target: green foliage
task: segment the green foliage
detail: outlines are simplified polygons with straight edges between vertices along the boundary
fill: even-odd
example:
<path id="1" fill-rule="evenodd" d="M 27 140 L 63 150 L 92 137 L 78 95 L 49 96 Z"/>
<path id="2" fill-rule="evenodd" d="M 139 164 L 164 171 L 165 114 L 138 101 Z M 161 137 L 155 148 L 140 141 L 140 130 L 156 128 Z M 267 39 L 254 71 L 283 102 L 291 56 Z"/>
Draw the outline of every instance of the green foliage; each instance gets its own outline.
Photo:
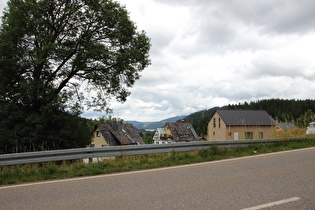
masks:
<path id="1" fill-rule="evenodd" d="M 297 118 L 295 122 L 296 122 L 296 124 L 300 127 L 304 127 L 308 126 L 310 122 L 314 122 L 315 120 L 315 112 L 314 112 L 310 109 L 308 109 L 305 113 L 298 118 Z"/>
<path id="2" fill-rule="evenodd" d="M 297 100 L 291 99 L 293 100 L 275 99 L 270 99 L 266 100 L 259 100 L 255 102 L 253 102 L 236 105 L 228 105 L 228 109 L 237 109 L 264 110 L 268 112 L 274 119 L 283 122 L 290 122 L 294 121 L 304 114 L 307 110 L 312 110 L 310 111 L 315 112 L 315 100 L 307 99 L 309 100 Z"/>
<path id="3" fill-rule="evenodd" d="M 86 122 L 78 117 L 84 106 L 98 110 L 109 111 L 108 100 L 114 97 L 119 101 L 123 102 L 130 93 L 129 89 L 139 77 L 139 73 L 151 63 L 148 57 L 150 46 L 149 38 L 142 32 L 138 32 L 134 23 L 130 20 L 126 9 L 118 3 L 110 0 L 71 0 L 67 1 L 45 0 L 8 0 L 8 8 L 4 11 L 0 31 L 0 144 L 2 152 L 12 152 L 31 151 L 41 149 L 54 149 L 86 146 L 90 140 L 90 131 Z"/>
<path id="4" fill-rule="evenodd" d="M 185 122 L 191 122 L 192 125 L 199 136 L 204 137 L 207 135 L 207 129 L 208 123 L 211 117 L 215 112 L 217 109 L 221 109 L 219 107 L 215 107 L 210 109 L 200 111 L 187 116 L 184 119 Z"/>
<path id="5" fill-rule="evenodd" d="M 146 144 L 153 144 L 153 137 L 155 132 L 154 131 L 152 132 L 147 131 L 143 130 L 139 130 L 141 131 L 139 133 L 141 137 L 145 143 Z"/>
<path id="6" fill-rule="evenodd" d="M 88 120 L 89 130 L 92 132 L 94 129 L 95 125 L 99 124 L 110 123 L 110 124 L 114 122 L 123 122 L 123 119 L 117 118 L 111 116 L 105 117 L 107 116 L 101 116 L 103 117 L 99 117 L 96 119 L 92 119 Z"/>
<path id="7" fill-rule="evenodd" d="M 98 117 L 98 118 L 91 121 L 94 124 L 102 124 L 106 123 L 119 122 L 123 122 L 123 119 L 117 118 L 111 116 L 105 117 L 107 116 L 101 116 L 103 117 Z"/>
<path id="8" fill-rule="evenodd" d="M 69 108 L 81 109 L 83 104 L 98 110 L 108 108 L 107 100 L 113 96 L 120 101 L 125 101 L 130 92 L 126 89 L 132 86 L 139 77 L 139 72 L 149 65 L 148 53 L 150 48 L 150 43 L 144 32 L 137 32 L 134 23 L 130 20 L 126 9 L 115 2 L 108 0 L 85 1 L 81 0 L 60 1 L 46 0 L 30 1 L 18 0 L 9 0 L 8 9 L 4 12 L 3 21 L 0 33 L 0 77 L 2 78 L 0 82 L 1 100 L 22 104 L 38 110 L 43 104 L 50 104 L 56 100 L 60 101 Z M 87 97 L 82 93 L 92 91 L 96 93 Z"/>
<path id="9" fill-rule="evenodd" d="M 21 152 L 44 150 L 53 149 L 71 148 L 84 147 L 89 144 L 92 136 L 88 126 L 88 120 L 78 117 L 78 116 L 61 111 L 56 107 L 50 106 L 42 107 L 39 112 L 29 112 L 20 108 L 16 108 L 13 112 L 8 112 L 8 108 L 12 110 L 16 107 L 11 103 L 12 107 L 0 106 L 0 128 L 1 126 L 0 135 L 0 146 L 1 150 L 0 153 Z M 2 108 L 7 108 L 3 111 Z"/>

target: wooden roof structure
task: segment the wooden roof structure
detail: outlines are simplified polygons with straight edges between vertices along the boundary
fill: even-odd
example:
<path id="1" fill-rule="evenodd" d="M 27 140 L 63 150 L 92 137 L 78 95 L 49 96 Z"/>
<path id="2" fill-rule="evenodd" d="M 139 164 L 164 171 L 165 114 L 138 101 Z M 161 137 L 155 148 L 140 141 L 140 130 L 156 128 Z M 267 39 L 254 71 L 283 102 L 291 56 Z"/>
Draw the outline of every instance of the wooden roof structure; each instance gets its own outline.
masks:
<path id="1" fill-rule="evenodd" d="M 179 142 L 183 141 L 186 142 L 199 140 L 199 138 L 192 125 L 189 123 L 175 122 L 177 123 L 166 123 L 164 127 L 169 129 L 173 138 L 173 139 L 175 142 Z"/>
<path id="2" fill-rule="evenodd" d="M 110 123 L 100 124 L 95 125 L 95 130 L 97 129 L 100 131 L 108 145 L 112 146 L 123 145 L 133 145 L 144 144 L 144 143 L 136 128 L 131 124 L 125 124 L 121 122 L 114 122 Z"/>

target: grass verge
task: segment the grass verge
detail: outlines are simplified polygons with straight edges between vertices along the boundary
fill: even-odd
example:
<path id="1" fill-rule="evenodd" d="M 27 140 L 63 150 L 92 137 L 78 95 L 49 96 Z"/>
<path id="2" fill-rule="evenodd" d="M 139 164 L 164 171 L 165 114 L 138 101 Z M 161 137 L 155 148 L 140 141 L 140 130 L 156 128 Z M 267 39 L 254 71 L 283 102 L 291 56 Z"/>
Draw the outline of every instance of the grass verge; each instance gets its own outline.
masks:
<path id="1" fill-rule="evenodd" d="M 114 173 L 126 171 L 130 171 L 163 167 L 210 161 L 232 158 L 281 151 L 315 146 L 315 139 L 306 139 L 295 142 L 280 142 L 268 145 L 256 145 L 245 148 L 229 149 L 223 149 L 213 148 L 208 150 L 189 152 L 175 152 L 163 154 L 152 154 L 146 155 L 128 156 L 120 158 L 105 160 L 99 163 L 85 164 L 80 161 L 71 161 L 55 162 L 6 166 L 0 168 L 0 185 L 19 184 L 19 183 L 68 178 L 75 177 Z"/>

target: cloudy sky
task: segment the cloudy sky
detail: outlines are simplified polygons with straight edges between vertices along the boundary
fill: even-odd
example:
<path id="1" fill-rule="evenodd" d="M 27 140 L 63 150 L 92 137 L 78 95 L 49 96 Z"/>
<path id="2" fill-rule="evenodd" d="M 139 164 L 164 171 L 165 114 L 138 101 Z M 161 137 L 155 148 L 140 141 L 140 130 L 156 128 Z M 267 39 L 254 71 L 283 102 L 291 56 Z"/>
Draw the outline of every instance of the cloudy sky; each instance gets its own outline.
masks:
<path id="1" fill-rule="evenodd" d="M 227 1 L 201 0 L 118 0 L 121 4 L 125 5 L 130 14 L 131 19 L 135 22 L 139 30 L 144 30 L 151 39 L 152 46 L 150 54 L 152 64 L 141 73 L 142 77 L 136 83 L 131 90 L 131 95 L 124 104 L 111 101 L 112 116 L 121 118 L 125 120 L 152 121 L 160 120 L 179 115 L 186 115 L 201 110 L 224 105 L 274 98 L 289 99 L 307 99 L 314 98 L 315 92 L 315 0 L 309 0 L 231 0 Z M 87 117 L 102 116 L 106 113 L 96 113 L 89 111 L 83 115 Z"/>

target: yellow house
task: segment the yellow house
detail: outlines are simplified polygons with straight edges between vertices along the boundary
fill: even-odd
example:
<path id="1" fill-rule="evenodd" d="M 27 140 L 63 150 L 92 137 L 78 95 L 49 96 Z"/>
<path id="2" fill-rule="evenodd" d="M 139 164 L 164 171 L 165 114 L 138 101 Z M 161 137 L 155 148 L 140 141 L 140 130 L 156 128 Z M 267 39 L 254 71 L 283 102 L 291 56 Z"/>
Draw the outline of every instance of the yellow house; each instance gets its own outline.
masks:
<path id="1" fill-rule="evenodd" d="M 167 143 L 184 142 L 196 141 L 200 139 L 199 138 L 193 127 L 190 123 L 178 122 L 174 122 L 176 123 L 166 123 L 163 128 L 158 128 L 153 136 L 154 144 L 163 144 Z"/>
<path id="2" fill-rule="evenodd" d="M 276 124 L 272 117 L 265 111 L 261 110 L 217 110 L 212 116 L 208 124 L 207 133 L 207 140 L 227 140 L 250 139 L 260 139 L 273 138 L 275 134 L 275 126 Z"/>
<path id="3" fill-rule="evenodd" d="M 99 124 L 95 125 L 93 137 L 91 142 L 90 147 L 101 147 L 108 146 L 129 145 L 135 145 L 144 144 L 144 143 L 141 137 L 135 127 L 131 124 L 125 124 L 121 122 L 113 122 L 111 123 Z"/>
<path id="4" fill-rule="evenodd" d="M 94 130 L 92 141 L 90 145 L 87 147 L 103 147 L 110 146 L 129 145 L 133 145 L 144 144 L 144 143 L 136 128 L 131 124 L 125 124 L 119 121 L 115 121 L 110 123 L 100 124 L 95 125 Z M 85 163 L 96 162 L 102 161 L 106 159 L 112 158 L 114 157 L 95 157 L 93 158 L 87 158 L 83 159 L 84 164 Z"/>

